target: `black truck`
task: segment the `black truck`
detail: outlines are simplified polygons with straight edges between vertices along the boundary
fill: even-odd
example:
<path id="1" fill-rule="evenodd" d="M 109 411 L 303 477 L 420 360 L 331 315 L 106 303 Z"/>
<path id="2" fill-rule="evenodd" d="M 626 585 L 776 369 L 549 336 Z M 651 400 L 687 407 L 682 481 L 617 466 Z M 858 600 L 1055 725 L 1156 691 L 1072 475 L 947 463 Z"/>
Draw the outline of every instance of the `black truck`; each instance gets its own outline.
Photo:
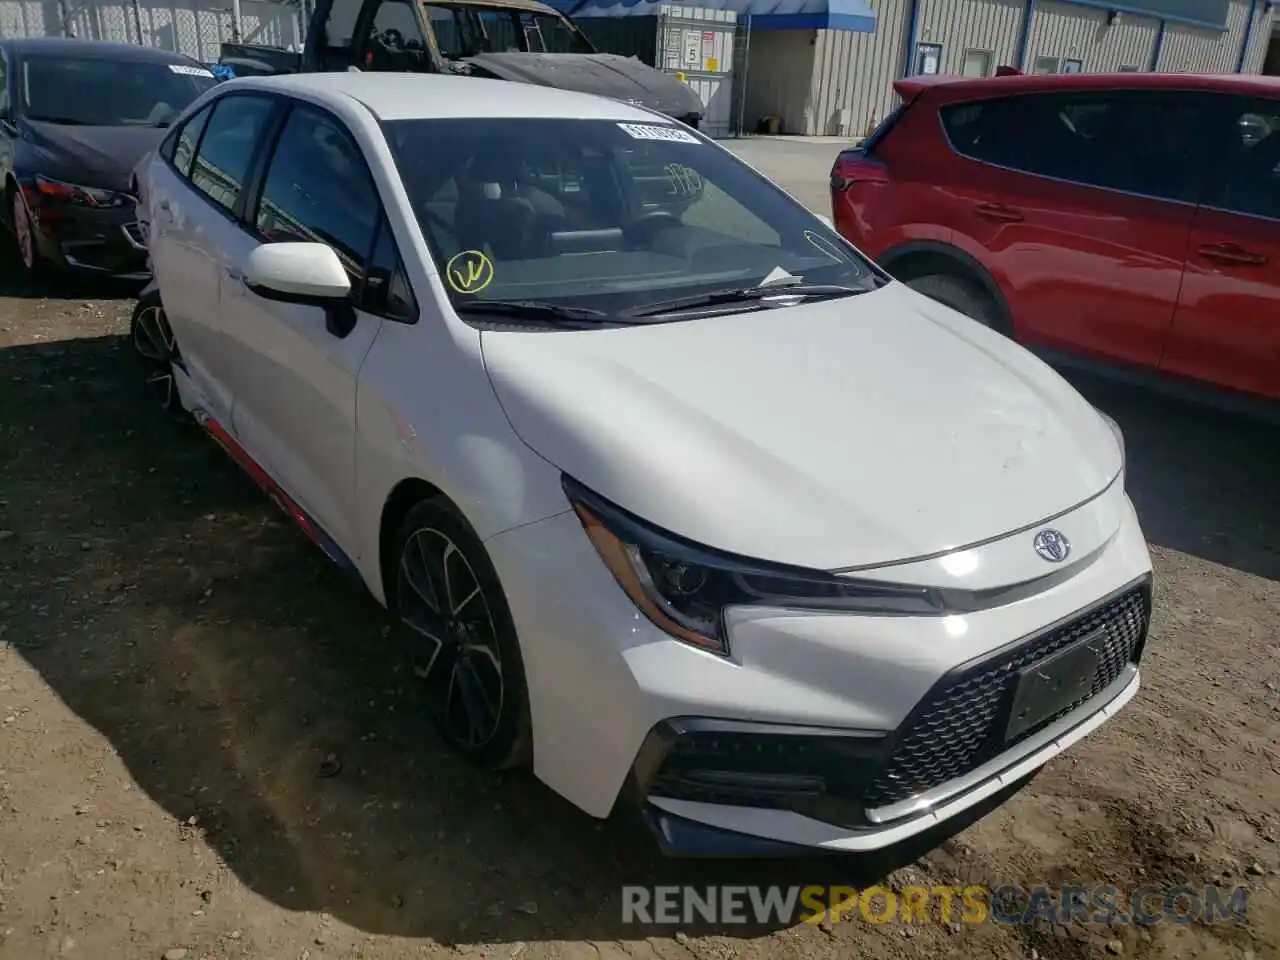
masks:
<path id="1" fill-rule="evenodd" d="M 696 128 L 705 110 L 700 99 L 687 84 L 634 58 L 599 52 L 575 24 L 553 7 L 531 0 L 317 0 L 301 54 L 277 47 L 243 43 L 222 43 L 220 65 L 228 67 L 238 76 L 346 70 L 444 73 L 501 79 L 602 95 L 642 105 Z"/>

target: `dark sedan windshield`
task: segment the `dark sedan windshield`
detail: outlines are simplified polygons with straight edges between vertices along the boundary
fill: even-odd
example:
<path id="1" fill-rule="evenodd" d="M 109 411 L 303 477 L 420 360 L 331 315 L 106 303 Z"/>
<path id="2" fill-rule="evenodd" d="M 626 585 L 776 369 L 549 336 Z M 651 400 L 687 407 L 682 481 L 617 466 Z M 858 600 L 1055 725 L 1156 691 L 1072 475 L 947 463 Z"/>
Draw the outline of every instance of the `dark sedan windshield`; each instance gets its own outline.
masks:
<path id="1" fill-rule="evenodd" d="M 211 72 L 199 65 L 65 55 L 36 55 L 25 57 L 21 64 L 19 91 L 23 113 L 31 120 L 94 126 L 166 126 L 192 101 L 216 82 Z"/>
<path id="2" fill-rule="evenodd" d="M 806 210 L 713 141 L 657 119 L 650 124 L 578 119 L 457 119 L 392 121 L 384 126 L 414 210 L 456 307 L 478 306 L 477 300 L 534 301 L 613 315 L 704 292 L 757 286 L 765 280 L 849 287 L 852 294 L 877 285 L 875 270 L 849 245 Z"/>

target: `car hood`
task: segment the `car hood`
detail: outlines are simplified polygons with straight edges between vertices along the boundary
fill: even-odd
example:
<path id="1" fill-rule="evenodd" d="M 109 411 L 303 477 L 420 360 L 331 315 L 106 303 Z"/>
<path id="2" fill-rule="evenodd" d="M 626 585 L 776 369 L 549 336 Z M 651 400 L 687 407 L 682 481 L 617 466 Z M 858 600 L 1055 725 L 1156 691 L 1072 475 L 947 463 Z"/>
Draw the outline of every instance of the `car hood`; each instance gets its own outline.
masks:
<path id="1" fill-rule="evenodd" d="M 560 89 L 595 94 L 639 104 L 670 117 L 682 119 L 692 114 L 700 117 L 706 108 L 688 85 L 645 64 L 636 58 L 609 54 L 592 54 L 495 52 L 476 55 L 467 59 L 473 71 L 479 70 L 500 79 L 522 82 Z"/>
<path id="2" fill-rule="evenodd" d="M 655 525 L 704 545 L 754 558 L 831 570 L 886 564 L 943 553 L 1034 525 L 1090 499 L 1108 487 L 1124 466 L 1119 443 L 1093 407 L 1051 368 L 1016 344 L 897 283 L 860 296 L 736 315 L 621 329 L 527 333 L 487 331 L 482 334 L 484 357 L 495 391 L 516 433 L 532 450 L 599 494 Z"/>
<path id="3" fill-rule="evenodd" d="M 131 173 L 143 157 L 158 146 L 167 131 L 163 128 L 130 126 L 74 126 L 25 120 L 26 141 L 46 155 L 53 167 L 48 175 L 91 186 L 127 191 Z"/>

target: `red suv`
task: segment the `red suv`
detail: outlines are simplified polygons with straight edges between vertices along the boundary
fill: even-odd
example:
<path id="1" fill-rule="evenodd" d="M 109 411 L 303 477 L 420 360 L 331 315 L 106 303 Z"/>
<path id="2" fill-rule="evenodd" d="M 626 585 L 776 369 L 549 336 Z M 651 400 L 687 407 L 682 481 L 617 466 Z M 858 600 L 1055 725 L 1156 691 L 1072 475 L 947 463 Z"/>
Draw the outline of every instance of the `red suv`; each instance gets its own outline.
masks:
<path id="1" fill-rule="evenodd" d="M 901 104 L 861 146 L 840 153 L 831 173 L 833 217 L 842 234 L 906 284 L 1041 351 L 1109 361 L 1269 399 L 1280 399 L 1280 77 L 1120 74 L 1106 75 L 1002 76 L 982 79 L 922 77 L 897 82 Z"/>

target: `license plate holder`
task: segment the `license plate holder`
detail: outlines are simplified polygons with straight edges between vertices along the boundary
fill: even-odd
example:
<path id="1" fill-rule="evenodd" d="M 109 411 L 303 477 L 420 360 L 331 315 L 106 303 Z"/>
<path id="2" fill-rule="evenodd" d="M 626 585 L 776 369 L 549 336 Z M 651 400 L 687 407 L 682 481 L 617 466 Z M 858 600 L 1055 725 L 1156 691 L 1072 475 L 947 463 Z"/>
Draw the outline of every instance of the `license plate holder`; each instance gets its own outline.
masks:
<path id="1" fill-rule="evenodd" d="M 1098 646 L 1104 631 L 1098 631 L 1088 637 L 1022 669 L 1019 673 L 1005 733 L 1005 742 L 1011 741 L 1090 694 L 1099 663 Z"/>

